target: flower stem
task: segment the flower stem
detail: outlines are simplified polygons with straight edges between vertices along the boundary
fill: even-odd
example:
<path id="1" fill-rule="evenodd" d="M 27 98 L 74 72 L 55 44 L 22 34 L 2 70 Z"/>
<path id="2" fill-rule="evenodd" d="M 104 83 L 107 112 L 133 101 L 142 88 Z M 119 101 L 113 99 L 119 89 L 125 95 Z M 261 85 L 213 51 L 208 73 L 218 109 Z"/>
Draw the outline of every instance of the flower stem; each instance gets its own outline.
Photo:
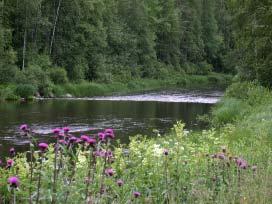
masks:
<path id="1" fill-rule="evenodd" d="M 59 142 L 58 139 L 55 147 L 54 163 L 54 169 L 53 184 L 53 188 L 52 193 L 53 191 L 52 200 L 51 204 L 55 204 L 56 202 L 56 190 L 57 174 L 58 173 L 57 164 L 58 150 L 59 146 Z"/>
<path id="2" fill-rule="evenodd" d="M 40 160 L 41 158 L 39 172 L 38 178 L 37 193 L 36 203 L 38 204 L 39 202 L 40 193 L 41 181 L 42 170 L 43 160 L 43 153 L 41 157 Z"/>

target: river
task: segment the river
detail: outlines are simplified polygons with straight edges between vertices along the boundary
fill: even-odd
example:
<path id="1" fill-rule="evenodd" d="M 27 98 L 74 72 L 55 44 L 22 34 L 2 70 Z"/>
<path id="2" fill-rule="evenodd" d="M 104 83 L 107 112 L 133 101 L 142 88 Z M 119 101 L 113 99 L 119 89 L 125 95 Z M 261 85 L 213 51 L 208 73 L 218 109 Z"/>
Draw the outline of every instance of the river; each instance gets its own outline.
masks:
<path id="1" fill-rule="evenodd" d="M 213 105 L 221 98 L 223 92 L 217 91 L 182 91 L 161 91 L 122 96 L 97 97 L 91 98 L 63 99 L 44 99 L 33 102 L 14 102 L 0 103 L 0 152 L 7 152 L 10 147 L 14 147 L 19 151 L 23 151 L 27 148 L 28 140 L 20 134 L 19 127 L 20 124 L 28 124 L 33 130 L 38 141 L 50 142 L 52 139 L 51 130 L 56 127 L 70 126 L 72 134 L 78 135 L 94 133 L 105 128 L 113 128 L 116 132 L 117 137 L 123 143 L 129 142 L 129 137 L 138 134 L 151 136 L 155 136 L 158 132 L 162 134 L 170 130 L 174 123 L 180 120 L 184 121 L 187 129 L 199 129 L 198 125 L 196 121 L 197 116 L 208 113 Z"/>

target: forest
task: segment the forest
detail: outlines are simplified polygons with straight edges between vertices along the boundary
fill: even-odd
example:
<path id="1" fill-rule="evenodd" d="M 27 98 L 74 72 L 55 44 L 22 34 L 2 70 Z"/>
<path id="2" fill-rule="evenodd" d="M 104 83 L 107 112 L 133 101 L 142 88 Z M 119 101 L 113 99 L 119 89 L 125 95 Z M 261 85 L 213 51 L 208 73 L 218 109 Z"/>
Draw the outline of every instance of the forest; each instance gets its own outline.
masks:
<path id="1" fill-rule="evenodd" d="M 241 80 L 259 80 L 263 85 L 272 86 L 270 78 L 272 74 L 271 65 L 271 1 L 253 1 L 221 0 L 96 0 L 53 0 L 49 1 L 41 0 L 1 0 L 0 31 L 0 84 L 30 84 L 43 95 L 48 95 L 52 84 L 79 83 L 83 81 L 89 81 L 102 83 L 121 82 L 126 83 L 134 79 L 148 78 L 157 79 L 173 76 L 177 74 L 206 75 L 211 72 L 237 74 Z"/>
<path id="2" fill-rule="evenodd" d="M 49 1 L 41 0 L 26 0 L 22 1 L 14 0 L 1 0 L 0 33 L 0 84 L 32 85 L 43 95 L 47 95 L 52 84 L 79 83 L 83 81 L 93 81 L 101 83 L 122 82 L 126 83 L 131 80 L 144 78 L 159 79 L 176 75 L 188 74 L 205 75 L 212 72 L 235 73 L 235 66 L 230 66 L 235 43 L 232 22 L 233 18 L 231 6 L 227 1 L 205 0 L 152 0 L 147 1 L 139 0 L 53 0 Z"/>

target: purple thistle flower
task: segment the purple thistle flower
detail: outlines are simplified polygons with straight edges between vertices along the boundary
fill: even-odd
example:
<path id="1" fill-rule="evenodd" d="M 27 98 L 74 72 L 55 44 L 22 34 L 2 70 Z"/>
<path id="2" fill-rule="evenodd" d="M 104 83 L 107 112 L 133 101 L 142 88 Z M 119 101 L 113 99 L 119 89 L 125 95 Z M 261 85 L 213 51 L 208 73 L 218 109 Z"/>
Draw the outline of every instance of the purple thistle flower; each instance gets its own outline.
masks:
<path id="1" fill-rule="evenodd" d="M 123 180 L 119 179 L 118 178 L 117 182 L 116 182 L 119 187 L 123 186 L 124 184 Z"/>
<path id="2" fill-rule="evenodd" d="M 217 155 L 217 159 L 218 158 L 222 160 L 225 160 L 226 158 L 224 153 L 218 153 Z"/>
<path id="3" fill-rule="evenodd" d="M 105 141 L 106 137 L 104 133 L 100 132 L 99 131 L 98 136 L 99 140 L 101 141 Z"/>
<path id="4" fill-rule="evenodd" d="M 163 154 L 167 156 L 169 153 L 168 149 L 164 149 Z"/>
<path id="5" fill-rule="evenodd" d="M 19 186 L 20 182 L 18 178 L 18 177 L 13 176 L 13 177 L 8 178 L 8 182 L 10 186 L 10 187 L 15 188 L 17 188 Z"/>
<path id="6" fill-rule="evenodd" d="M 114 170 L 111 168 L 109 168 L 105 170 L 105 174 L 108 176 L 113 176 L 114 174 Z"/>
<path id="7" fill-rule="evenodd" d="M 63 130 L 66 134 L 67 133 L 70 131 L 70 128 L 68 127 L 64 127 Z"/>
<path id="8" fill-rule="evenodd" d="M 12 159 L 8 159 L 7 162 L 7 166 L 10 167 L 14 165 L 14 161 Z"/>
<path id="9" fill-rule="evenodd" d="M 15 156 L 15 149 L 13 147 L 9 149 L 10 156 L 13 157 Z"/>
<path id="10" fill-rule="evenodd" d="M 133 192 L 134 197 L 137 198 L 141 195 L 141 193 L 136 191 L 137 192 Z"/>
<path id="11" fill-rule="evenodd" d="M 105 129 L 104 133 L 105 135 L 106 140 L 107 138 L 114 139 L 115 137 L 113 130 L 114 129 Z"/>
<path id="12" fill-rule="evenodd" d="M 72 136 L 69 140 L 70 143 L 74 143 L 79 139 L 76 137 Z"/>
<path id="13" fill-rule="evenodd" d="M 92 138 L 89 138 L 88 142 L 90 146 L 94 146 L 96 143 L 96 139 Z"/>
<path id="14" fill-rule="evenodd" d="M 38 145 L 39 149 L 43 152 L 47 151 L 48 147 L 48 144 L 46 143 L 39 143 Z"/>
<path id="15" fill-rule="evenodd" d="M 20 125 L 20 130 L 24 131 L 24 132 L 28 131 L 28 127 L 27 124 L 24 124 Z"/>
<path id="16" fill-rule="evenodd" d="M 105 157 L 106 156 L 110 158 L 114 156 L 113 155 L 112 151 L 106 151 L 105 153 Z"/>
<path id="17" fill-rule="evenodd" d="M 86 135 L 82 135 L 80 138 L 82 141 L 88 143 L 88 141 L 91 139 Z"/>
<path id="18" fill-rule="evenodd" d="M 246 169 L 248 166 L 247 161 L 241 158 L 237 158 L 239 159 L 236 159 L 236 164 L 239 168 L 244 169 Z"/>
<path id="19" fill-rule="evenodd" d="M 61 132 L 61 129 L 60 128 L 56 128 L 52 130 L 53 133 L 57 135 Z"/>

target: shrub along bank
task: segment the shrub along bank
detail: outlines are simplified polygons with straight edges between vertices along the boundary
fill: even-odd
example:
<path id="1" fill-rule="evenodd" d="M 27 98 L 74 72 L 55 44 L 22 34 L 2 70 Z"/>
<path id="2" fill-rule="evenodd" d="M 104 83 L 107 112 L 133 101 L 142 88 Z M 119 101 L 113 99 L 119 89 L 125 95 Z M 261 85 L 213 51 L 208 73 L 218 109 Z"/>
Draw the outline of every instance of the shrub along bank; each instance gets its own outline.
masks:
<path id="1" fill-rule="evenodd" d="M 57 77 L 55 71 L 50 78 L 54 79 L 54 83 L 51 82 L 47 84 L 39 81 L 33 80 L 28 83 L 24 82 L 24 83 L 5 85 L 0 86 L 0 98 L 4 100 L 17 100 L 21 98 L 26 98 L 30 99 L 35 96 L 50 97 L 64 97 L 68 94 L 77 97 L 88 97 L 105 95 L 128 93 L 142 91 L 161 89 L 174 88 L 195 88 L 197 89 L 210 88 L 214 87 L 223 89 L 229 85 L 231 81 L 232 76 L 230 75 L 214 73 L 210 73 L 209 75 L 174 75 L 171 77 L 169 76 L 165 78 L 157 79 L 136 79 L 128 81 L 112 82 L 107 83 L 97 82 L 90 82 L 84 81 L 77 83 L 68 83 L 65 77 Z"/>

